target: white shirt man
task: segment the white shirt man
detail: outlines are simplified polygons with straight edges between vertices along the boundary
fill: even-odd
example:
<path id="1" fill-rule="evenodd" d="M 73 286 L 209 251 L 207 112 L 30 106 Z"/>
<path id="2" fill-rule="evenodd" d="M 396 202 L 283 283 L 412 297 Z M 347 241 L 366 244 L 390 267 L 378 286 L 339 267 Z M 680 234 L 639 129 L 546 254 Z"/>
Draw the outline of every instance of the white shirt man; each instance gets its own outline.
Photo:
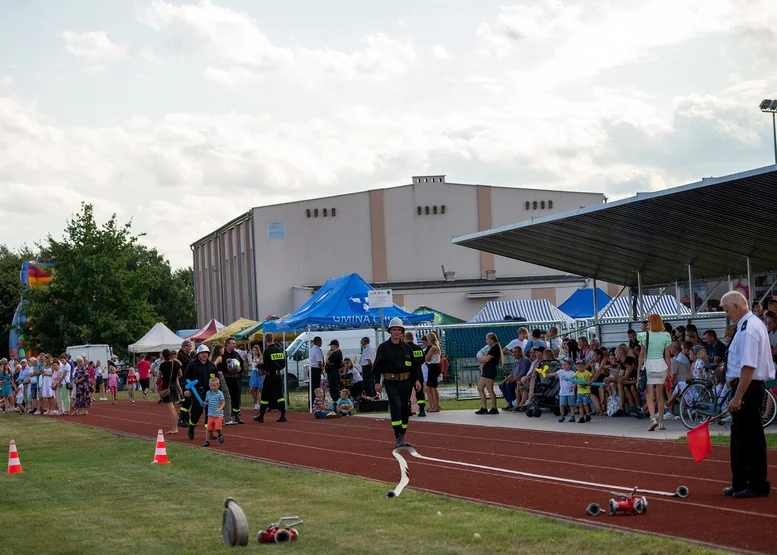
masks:
<path id="1" fill-rule="evenodd" d="M 765 392 L 764 381 L 775 378 L 775 372 L 767 329 L 763 322 L 749 310 L 747 299 L 740 292 L 732 291 L 723 296 L 721 304 L 728 318 L 736 323 L 737 327 L 729 346 L 725 369 L 727 380 L 731 382 L 732 396 L 727 408 L 732 415 L 731 450 L 732 485 L 724 489 L 724 495 L 736 498 L 750 498 L 770 495 L 771 486 L 767 478 L 767 451 L 762 423 L 761 408 Z"/>

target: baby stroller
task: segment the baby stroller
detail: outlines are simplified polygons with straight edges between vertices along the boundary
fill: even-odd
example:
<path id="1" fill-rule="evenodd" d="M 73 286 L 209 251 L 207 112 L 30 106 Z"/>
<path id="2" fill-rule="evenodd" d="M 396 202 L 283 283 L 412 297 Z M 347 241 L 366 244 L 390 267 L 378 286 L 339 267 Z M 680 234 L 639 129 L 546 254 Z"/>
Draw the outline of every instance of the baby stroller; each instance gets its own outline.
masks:
<path id="1" fill-rule="evenodd" d="M 526 413 L 527 417 L 541 417 L 543 409 L 549 410 L 556 416 L 560 415 L 559 402 L 560 383 L 558 377 L 549 377 L 545 378 L 541 377 L 544 373 L 552 373 L 556 371 L 557 361 L 553 361 L 542 365 L 545 367 L 538 374 L 539 382 L 535 384 L 535 391 L 526 408 Z"/>

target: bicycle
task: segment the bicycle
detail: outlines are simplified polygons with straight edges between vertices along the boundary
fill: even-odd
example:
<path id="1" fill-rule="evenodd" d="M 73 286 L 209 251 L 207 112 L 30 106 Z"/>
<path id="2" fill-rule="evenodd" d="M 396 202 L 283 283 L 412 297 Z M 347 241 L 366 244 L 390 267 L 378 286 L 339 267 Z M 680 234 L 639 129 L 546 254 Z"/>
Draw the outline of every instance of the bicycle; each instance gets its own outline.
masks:
<path id="1" fill-rule="evenodd" d="M 680 397 L 680 417 L 683 424 L 687 429 L 692 429 L 725 410 L 732 396 L 732 390 L 726 385 L 719 396 L 716 391 L 716 386 L 713 373 L 712 377 L 702 380 L 692 380 L 682 391 Z M 772 424 L 777 416 L 777 398 L 768 387 L 765 391 L 761 408 L 763 429 Z M 722 418 L 718 423 L 723 424 Z"/>

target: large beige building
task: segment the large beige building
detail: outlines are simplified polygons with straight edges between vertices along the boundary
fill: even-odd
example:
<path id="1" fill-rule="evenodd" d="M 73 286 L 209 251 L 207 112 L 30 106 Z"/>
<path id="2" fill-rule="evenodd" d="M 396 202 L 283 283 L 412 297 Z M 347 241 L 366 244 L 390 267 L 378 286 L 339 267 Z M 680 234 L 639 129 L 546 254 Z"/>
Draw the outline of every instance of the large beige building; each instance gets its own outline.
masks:
<path id="1" fill-rule="evenodd" d="M 284 315 L 301 305 L 326 279 L 355 271 L 376 288 L 393 288 L 395 302 L 411 311 L 423 304 L 467 320 L 487 301 L 548 298 L 553 305 L 563 302 L 585 280 L 541 267 L 452 245 L 452 237 L 604 202 L 603 194 L 450 183 L 441 175 L 413 177 L 409 185 L 269 206 L 256 207 L 192 244 L 198 324 L 204 325 L 212 316 L 227 324 L 241 317 L 259 320 L 271 314 Z M 574 241 L 574 237 L 560 237 L 548 244 L 526 245 L 530 249 L 563 249 Z"/>

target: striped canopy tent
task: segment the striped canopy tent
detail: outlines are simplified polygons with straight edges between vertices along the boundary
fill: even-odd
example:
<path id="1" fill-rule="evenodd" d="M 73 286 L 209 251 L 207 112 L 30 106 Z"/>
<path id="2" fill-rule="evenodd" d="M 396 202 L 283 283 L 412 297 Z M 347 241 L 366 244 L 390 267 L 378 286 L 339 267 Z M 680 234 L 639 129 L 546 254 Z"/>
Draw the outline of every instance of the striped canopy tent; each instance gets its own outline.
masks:
<path id="1" fill-rule="evenodd" d="M 526 323 L 554 323 L 574 325 L 574 320 L 562 312 L 546 299 L 532 300 L 494 301 L 487 302 L 467 323 L 492 323 L 508 321 L 518 318 L 523 318 Z"/>
<path id="2" fill-rule="evenodd" d="M 223 343 L 227 338 L 232 337 L 236 334 L 245 329 L 252 326 L 255 326 L 259 322 L 245 318 L 241 318 L 230 324 L 220 331 L 206 339 L 204 343 L 211 345 L 218 343 Z"/>
<path id="3" fill-rule="evenodd" d="M 633 299 L 629 297 L 614 297 L 599 313 L 599 319 L 609 319 L 632 320 L 633 312 Z M 643 295 L 645 311 L 649 313 L 656 313 L 664 317 L 678 315 L 678 310 L 677 303 L 675 297 L 668 295 L 664 295 L 659 298 L 657 295 Z M 691 313 L 690 309 L 680 303 L 679 310 L 679 316 L 690 317 Z M 637 313 L 639 313 L 640 306 L 638 304 Z"/>
<path id="4" fill-rule="evenodd" d="M 263 329 L 266 322 L 279 320 L 280 318 L 276 316 L 272 316 L 254 325 L 244 329 L 233 335 L 234 338 L 238 341 L 261 341 L 263 337 Z M 297 337 L 298 333 L 292 332 L 286 332 L 285 336 L 286 340 L 292 340 Z M 276 339 L 280 340 L 283 334 L 279 334 Z"/>
<path id="5" fill-rule="evenodd" d="M 204 341 L 225 328 L 224 324 L 215 319 L 211 319 L 207 324 L 198 330 L 196 330 L 186 338 L 194 342 L 200 342 Z"/>

